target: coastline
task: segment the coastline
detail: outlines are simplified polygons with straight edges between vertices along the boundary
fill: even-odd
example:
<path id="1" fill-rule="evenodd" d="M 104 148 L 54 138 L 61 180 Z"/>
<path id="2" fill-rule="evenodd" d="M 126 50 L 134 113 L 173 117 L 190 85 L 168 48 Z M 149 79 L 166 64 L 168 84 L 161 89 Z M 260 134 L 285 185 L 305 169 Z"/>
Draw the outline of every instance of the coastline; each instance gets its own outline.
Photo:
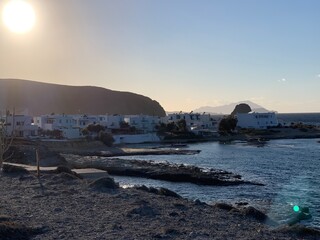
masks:
<path id="1" fill-rule="evenodd" d="M 29 222 L 32 210 L 25 204 L 40 204 L 45 209 L 34 209 L 39 215 L 45 213 L 48 219 L 38 217 L 30 222 L 33 231 L 42 233 L 35 235 L 34 239 L 72 239 L 84 236 L 88 239 L 156 239 L 160 238 L 169 239 L 267 239 L 319 239 L 320 234 L 317 230 L 298 225 L 290 227 L 282 225 L 276 226 L 269 226 L 265 221 L 260 219 L 262 213 L 249 207 L 234 207 L 227 204 L 208 205 L 199 201 L 194 202 L 186 199 L 172 199 L 171 197 L 155 195 L 152 191 L 142 191 L 138 189 L 107 189 L 96 191 L 88 188 L 89 182 L 85 180 L 80 180 L 64 173 L 60 174 L 51 174 L 43 173 L 39 181 L 31 174 L 16 176 L 3 176 L 4 187 L 1 191 L 12 191 L 3 198 L 5 203 L 9 203 L 11 199 L 19 195 L 19 201 L 14 201 L 14 210 L 5 207 L 6 211 L 0 213 L 21 224 Z M 44 147 L 40 153 L 43 163 L 54 158 L 58 159 L 60 155 L 59 149 L 64 148 L 65 152 L 78 151 L 84 154 L 88 151 L 84 143 L 68 142 L 70 143 L 61 142 L 53 148 Z M 130 152 L 137 153 L 150 150 L 145 148 L 115 147 L 109 148 L 99 143 L 89 142 L 92 152 L 103 149 L 112 153 Z M 89 219 L 99 225 L 99 228 L 89 224 L 80 222 L 77 218 L 82 219 L 83 222 Z M 68 210 L 79 203 L 78 213 Z M 35 145 L 28 145 L 27 148 L 34 149 Z M 11 184 L 17 189 L 13 189 L 5 184 Z M 67 198 L 72 200 L 72 206 L 67 202 Z M 29 208 L 28 213 L 19 208 Z M 50 214 L 62 216 L 62 220 L 57 216 L 49 216 Z M 180 212 L 179 208 L 180 203 L 184 206 Z M 134 230 L 130 221 L 135 221 Z M 51 156 L 52 149 L 57 155 Z M 108 223 L 99 224 L 101 220 Z M 14 213 L 22 212 L 23 216 Z M 120 206 L 113 202 L 121 202 Z M 210 221 L 202 218 L 215 219 Z M 174 201 L 177 205 L 170 205 Z M 38 199 L 38 202 L 29 199 Z M 254 212 L 253 216 L 247 213 Z M 69 214 L 75 214 L 71 218 Z M 108 216 L 101 216 L 108 213 Z M 27 155 L 32 156 L 27 151 Z M 60 163 L 64 163 L 60 158 Z M 79 216 L 80 212 L 84 216 Z M 176 216 L 181 217 L 176 220 Z M 186 221 L 186 217 L 191 218 Z M 77 225 L 81 224 L 82 228 Z M 57 165 L 56 161 L 53 165 Z"/>
<path id="2" fill-rule="evenodd" d="M 38 178 L 31 173 L 13 171 L 8 174 L 2 174 L 0 189 L 3 194 L 2 201 L 0 225 L 6 226 L 9 231 L 12 224 L 29 229 L 29 238 L 26 234 L 24 239 L 46 240 L 51 239 L 267 239 L 282 239 L 287 240 L 292 239 L 317 239 L 320 235 L 320 231 L 298 225 L 290 227 L 281 225 L 276 225 L 262 213 L 251 207 L 240 207 L 236 208 L 230 205 L 219 203 L 212 205 L 208 205 L 199 201 L 192 201 L 182 198 L 164 190 L 155 190 L 146 188 L 124 189 L 120 188 L 107 178 L 102 184 L 97 181 L 82 180 L 71 174 L 65 172 L 52 174 L 44 173 Z M 16 235 L 12 235 L 6 239 L 13 239 Z M 13 230 L 10 234 L 16 234 Z"/>

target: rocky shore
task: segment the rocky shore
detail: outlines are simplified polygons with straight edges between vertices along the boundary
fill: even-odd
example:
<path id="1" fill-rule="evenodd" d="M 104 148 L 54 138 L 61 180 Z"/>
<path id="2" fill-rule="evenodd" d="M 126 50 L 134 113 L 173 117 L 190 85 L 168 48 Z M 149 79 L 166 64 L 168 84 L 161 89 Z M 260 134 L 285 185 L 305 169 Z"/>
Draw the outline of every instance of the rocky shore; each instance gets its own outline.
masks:
<path id="1" fill-rule="evenodd" d="M 292 227 L 280 226 L 275 223 L 264 214 L 251 207 L 237 208 L 227 204 L 221 203 L 212 206 L 198 201 L 192 202 L 164 189 L 157 190 L 144 187 L 129 189 L 121 189 L 110 177 L 93 181 L 83 180 L 72 174 L 64 172 L 58 173 L 44 173 L 38 178 L 28 172 L 12 169 L 7 173 L 0 174 L 1 183 L 0 190 L 2 194 L 0 204 L 0 233 L 1 239 L 33 239 L 37 240 L 66 239 L 222 239 L 308 239 L 319 239 L 320 232 L 316 230 L 297 225 Z"/>
<path id="2" fill-rule="evenodd" d="M 110 175 L 126 176 L 130 176 L 177 182 L 187 182 L 202 185 L 217 185 L 221 186 L 245 184 L 263 185 L 264 184 L 246 181 L 242 179 L 240 175 L 234 174 L 228 171 L 212 169 L 204 169 L 194 166 L 188 166 L 181 164 L 157 163 L 150 161 L 128 160 L 116 158 L 103 158 L 86 156 L 86 157 L 68 154 L 64 154 L 63 156 L 72 168 L 94 168 L 107 171 Z"/>

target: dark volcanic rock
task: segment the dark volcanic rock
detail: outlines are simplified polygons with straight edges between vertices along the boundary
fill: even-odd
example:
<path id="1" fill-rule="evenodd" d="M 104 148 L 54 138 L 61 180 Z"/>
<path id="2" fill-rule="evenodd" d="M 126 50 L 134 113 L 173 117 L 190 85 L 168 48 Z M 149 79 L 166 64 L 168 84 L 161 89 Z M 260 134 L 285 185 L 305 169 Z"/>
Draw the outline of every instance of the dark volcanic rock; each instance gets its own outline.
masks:
<path id="1" fill-rule="evenodd" d="M 161 188 L 157 189 L 152 187 L 147 187 L 144 185 L 140 186 L 136 186 L 133 188 L 140 190 L 141 190 L 152 193 L 159 195 L 168 196 L 176 198 L 183 198 L 180 195 L 166 188 Z"/>
<path id="2" fill-rule="evenodd" d="M 242 180 L 239 176 L 227 171 L 211 169 L 202 169 L 195 166 L 190 166 L 165 163 L 155 163 L 151 161 L 128 160 L 112 158 L 113 159 L 96 159 L 94 160 L 90 158 L 73 155 L 65 155 L 71 165 L 75 168 L 95 168 L 107 171 L 111 175 L 127 176 L 142 177 L 146 178 L 176 182 L 188 182 L 203 185 L 216 185 L 223 186 L 245 184 L 250 184 L 261 185 L 263 184 L 249 182 Z"/>
<path id="3" fill-rule="evenodd" d="M 119 184 L 115 182 L 113 178 L 105 177 L 104 178 L 100 178 L 96 180 L 89 184 L 89 188 L 90 187 L 96 190 L 116 189 L 119 188 Z"/>
<path id="4" fill-rule="evenodd" d="M 232 113 L 231 112 L 231 116 L 233 116 L 237 114 L 238 113 L 248 113 L 252 111 L 251 108 L 248 104 L 243 103 L 236 105 L 236 106 Z"/>
<path id="5" fill-rule="evenodd" d="M 278 225 L 278 223 L 270 218 L 268 218 L 270 217 L 261 211 L 251 206 L 250 206 L 241 210 L 241 211 L 245 216 L 253 218 L 260 222 L 263 222 L 269 225 L 276 226 Z"/>
<path id="6" fill-rule="evenodd" d="M 8 221 L 2 222 L 1 220 L 0 225 L 0 239 L 3 240 L 27 240 L 31 239 L 31 237 L 37 234 L 41 233 L 41 229 L 35 229 L 27 227 L 23 225 L 18 224 L 14 222 Z"/>
<path id="7" fill-rule="evenodd" d="M 5 164 L 4 164 L 2 169 L 3 173 L 10 174 L 15 174 L 20 175 L 25 174 L 29 174 L 29 171 L 22 167 L 18 166 L 11 165 Z"/>
<path id="8" fill-rule="evenodd" d="M 73 176 L 77 178 L 82 179 L 82 176 L 71 170 L 72 169 L 66 166 L 58 166 L 56 170 L 54 171 L 59 174 L 60 173 L 65 173 Z"/>
<path id="9" fill-rule="evenodd" d="M 217 207 L 217 208 L 229 211 L 234 209 L 234 208 L 231 204 L 223 203 L 217 203 L 213 206 L 216 207 Z"/>
<path id="10" fill-rule="evenodd" d="M 248 207 L 243 209 L 243 213 L 247 216 L 252 217 L 260 221 L 264 221 L 267 220 L 268 216 L 264 213 L 251 206 Z"/>

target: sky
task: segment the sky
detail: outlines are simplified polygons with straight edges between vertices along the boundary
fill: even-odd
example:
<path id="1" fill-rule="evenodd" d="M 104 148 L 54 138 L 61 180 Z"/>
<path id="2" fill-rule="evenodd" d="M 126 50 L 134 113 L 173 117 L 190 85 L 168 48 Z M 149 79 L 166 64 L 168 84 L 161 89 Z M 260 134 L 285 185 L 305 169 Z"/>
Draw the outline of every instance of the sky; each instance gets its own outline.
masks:
<path id="1" fill-rule="evenodd" d="M 23 34 L 12 33 L 0 22 L 0 78 L 15 78 L 69 85 L 98 86 L 114 90 L 135 92 L 149 97 L 159 102 L 166 111 L 190 111 L 203 106 L 217 106 L 245 100 L 250 100 L 270 110 L 281 112 L 320 112 L 320 13 L 320 1 L 316 0 L 119 0 L 44 0 L 28 0 L 34 9 L 36 16 L 35 24 L 32 30 Z M 2 10 L 7 0 L 0 0 L 0 7 Z"/>

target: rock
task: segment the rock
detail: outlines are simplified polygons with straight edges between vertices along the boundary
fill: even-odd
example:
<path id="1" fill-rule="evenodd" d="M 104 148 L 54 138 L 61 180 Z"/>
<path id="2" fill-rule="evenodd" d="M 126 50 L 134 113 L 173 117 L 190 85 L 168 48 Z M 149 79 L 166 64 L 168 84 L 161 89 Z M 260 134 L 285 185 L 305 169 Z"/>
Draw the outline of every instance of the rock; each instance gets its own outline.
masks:
<path id="1" fill-rule="evenodd" d="M 198 199 L 195 200 L 195 205 L 206 205 L 206 203 L 201 201 Z"/>
<path id="2" fill-rule="evenodd" d="M 11 165 L 7 164 L 4 164 L 2 169 L 3 173 L 10 174 L 15 174 L 20 175 L 25 174 L 29 174 L 29 171 L 22 167 L 18 166 Z"/>
<path id="3" fill-rule="evenodd" d="M 216 207 L 217 207 L 217 208 L 229 211 L 235 208 L 231 205 L 226 203 L 217 203 L 213 206 Z"/>
<path id="4" fill-rule="evenodd" d="M 311 228 L 301 225 L 297 225 L 293 226 L 288 226 L 282 227 L 276 230 L 277 232 L 288 233 L 293 233 L 298 235 L 299 236 L 306 237 L 311 236 L 315 237 L 312 239 L 320 239 L 320 231 L 317 229 Z"/>
<path id="5" fill-rule="evenodd" d="M 96 180 L 89 184 L 89 187 L 92 188 L 96 190 L 100 190 L 115 189 L 119 188 L 119 184 L 115 182 L 113 178 L 107 177 L 103 177 L 105 178 L 100 178 Z"/>
<path id="6" fill-rule="evenodd" d="M 74 155 L 65 156 L 73 166 L 80 168 L 94 168 L 106 171 L 111 175 L 124 176 L 128 176 L 161 180 L 176 182 L 187 182 L 202 185 L 211 185 L 224 186 L 246 184 L 250 184 L 261 185 L 259 184 L 241 180 L 241 175 L 236 175 L 229 172 L 210 169 L 211 170 L 201 168 L 194 166 L 188 166 L 179 164 L 161 163 L 156 163 L 148 161 L 143 161 L 120 159 L 116 158 L 110 159 L 98 159 L 87 161 L 88 157 L 82 157 Z"/>
<path id="7" fill-rule="evenodd" d="M 268 218 L 268 216 L 264 213 L 251 206 L 248 207 L 243 209 L 243 214 L 247 216 L 252 217 L 260 221 L 266 221 Z"/>
<path id="8" fill-rule="evenodd" d="M 130 217 L 133 215 L 137 215 L 149 217 L 156 217 L 154 216 L 159 215 L 158 211 L 157 211 L 149 206 L 147 205 L 143 205 L 137 208 L 135 208 L 128 212 L 127 216 Z"/>
<path id="9" fill-rule="evenodd" d="M 7 222 L 1 222 L 0 225 L 0 236 L 1 240 L 10 240 L 14 239 L 21 240 L 28 240 L 32 237 L 31 236 L 44 232 L 40 229 L 35 229 L 31 228 L 18 224 L 17 224 L 13 222 L 9 221 Z"/>
<path id="10" fill-rule="evenodd" d="M 170 190 L 166 188 L 161 188 L 163 187 L 159 188 L 158 193 L 160 195 L 162 195 L 172 197 L 181 199 L 182 197 L 178 194 L 173 191 Z"/>
<path id="11" fill-rule="evenodd" d="M 174 207 L 180 210 L 185 210 L 183 211 L 188 210 L 188 207 L 185 205 L 180 203 L 176 203 L 175 202 Z"/>
<path id="12" fill-rule="evenodd" d="M 56 170 L 54 170 L 58 173 L 62 173 L 62 172 L 66 173 L 73 174 L 72 170 L 70 170 L 72 169 L 66 166 L 58 166 Z"/>
<path id="13" fill-rule="evenodd" d="M 241 210 L 240 210 L 245 216 L 254 218 L 255 219 L 260 222 L 262 222 L 270 226 L 278 226 L 279 224 L 264 213 L 251 206 L 250 206 Z"/>
<path id="14" fill-rule="evenodd" d="M 236 106 L 232 113 L 230 114 L 233 116 L 237 114 L 238 113 L 248 113 L 252 111 L 251 107 L 247 104 L 245 103 L 241 103 L 237 105 Z"/>
<path id="15" fill-rule="evenodd" d="M 235 204 L 238 206 L 243 206 L 248 205 L 248 202 L 236 202 Z"/>
<path id="16" fill-rule="evenodd" d="M 60 173 L 65 173 L 70 175 L 74 175 L 73 176 L 79 179 L 83 179 L 82 176 L 71 170 L 72 169 L 66 166 L 60 165 L 60 167 L 59 165 L 55 171 L 55 172 L 59 174 Z"/>
<path id="17" fill-rule="evenodd" d="M 140 186 L 136 186 L 133 188 L 140 190 L 152 193 L 159 195 L 167 196 L 177 198 L 182 198 L 180 195 L 166 188 L 162 188 L 162 187 L 158 189 L 151 187 L 149 187 L 149 188 L 144 185 Z"/>

